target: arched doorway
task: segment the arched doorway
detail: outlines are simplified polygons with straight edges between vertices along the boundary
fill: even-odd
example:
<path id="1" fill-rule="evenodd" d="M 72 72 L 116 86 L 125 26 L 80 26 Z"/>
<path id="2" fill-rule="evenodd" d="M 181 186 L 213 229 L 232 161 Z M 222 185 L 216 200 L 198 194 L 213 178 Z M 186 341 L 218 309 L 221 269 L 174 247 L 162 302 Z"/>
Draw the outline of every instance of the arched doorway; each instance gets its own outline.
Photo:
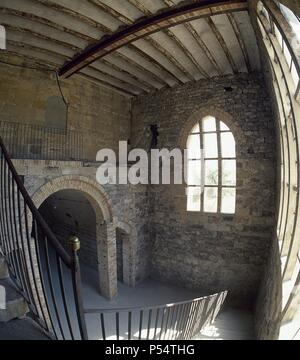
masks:
<path id="1" fill-rule="evenodd" d="M 36 206 L 41 209 L 46 220 L 59 238 L 63 238 L 72 231 L 76 231 L 82 243 L 79 256 L 84 262 L 88 262 L 91 266 L 97 267 L 99 276 L 98 281 L 101 295 L 111 300 L 117 293 L 117 270 L 116 247 L 116 233 L 111 210 L 111 205 L 107 195 L 103 189 L 94 180 L 80 176 L 62 176 L 51 181 L 42 186 L 32 197 Z M 88 235 L 84 233 L 84 228 L 90 225 L 92 225 Z M 59 230 L 55 227 L 63 227 L 62 220 L 66 222 L 67 226 L 63 229 Z M 78 208 L 75 210 L 71 203 L 75 203 Z M 94 242 L 90 241 L 94 234 L 95 236 Z M 59 222 L 55 219 L 60 218 Z M 58 224 L 50 224 L 54 222 Z"/>
<path id="2" fill-rule="evenodd" d="M 49 226 L 68 253 L 70 250 L 70 245 L 67 240 L 73 235 L 77 236 L 80 240 L 81 245 L 79 253 L 79 259 L 81 264 L 95 270 L 98 270 L 97 249 L 96 218 L 95 212 L 89 201 L 81 191 L 70 189 L 72 190 L 62 190 L 53 194 L 43 202 L 39 209 L 44 218 L 47 222 Z"/>

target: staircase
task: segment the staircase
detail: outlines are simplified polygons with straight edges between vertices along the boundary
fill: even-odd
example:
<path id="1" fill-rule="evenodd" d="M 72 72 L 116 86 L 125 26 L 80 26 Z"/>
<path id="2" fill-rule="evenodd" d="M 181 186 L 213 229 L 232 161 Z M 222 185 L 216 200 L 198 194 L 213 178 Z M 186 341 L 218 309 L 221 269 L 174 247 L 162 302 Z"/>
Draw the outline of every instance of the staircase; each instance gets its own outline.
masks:
<path id="1" fill-rule="evenodd" d="M 25 339 L 26 335 L 32 334 L 33 339 L 44 334 L 54 340 L 88 340 L 87 318 L 91 318 L 99 322 L 100 339 L 105 340 L 114 337 L 118 340 L 124 338 L 130 339 L 165 340 L 187 340 L 199 333 L 201 329 L 214 321 L 227 296 L 227 291 L 179 303 L 165 304 L 160 306 L 104 309 L 83 309 L 83 302 L 79 261 L 77 253 L 80 248 L 79 238 L 71 237 L 71 255 L 65 250 L 39 212 L 23 184 L 0 137 L 0 339 L 12 332 L 12 338 Z M 35 327 L 29 318 L 35 321 Z"/>

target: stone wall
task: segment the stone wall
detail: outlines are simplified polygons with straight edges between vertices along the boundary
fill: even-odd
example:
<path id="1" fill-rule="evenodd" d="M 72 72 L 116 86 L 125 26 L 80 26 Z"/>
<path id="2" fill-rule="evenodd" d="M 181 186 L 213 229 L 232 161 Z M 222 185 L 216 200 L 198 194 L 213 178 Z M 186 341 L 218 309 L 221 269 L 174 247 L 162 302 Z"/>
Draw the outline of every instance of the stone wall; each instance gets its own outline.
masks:
<path id="1" fill-rule="evenodd" d="M 67 252 L 71 253 L 71 247 L 69 243 L 69 238 L 74 235 L 79 237 L 81 243 L 79 256 L 81 262 L 97 270 L 97 256 L 96 215 L 89 201 L 82 192 L 74 190 L 64 190 L 56 193 L 49 197 L 42 205 L 39 210 L 51 229 L 61 242 Z M 104 221 L 100 217 L 97 222 Z"/>
<path id="2" fill-rule="evenodd" d="M 140 282 L 149 276 L 150 268 L 149 262 L 150 258 L 149 223 L 149 208 L 147 191 L 147 187 L 142 185 L 133 186 L 131 185 L 104 185 L 103 189 L 110 205 L 115 227 L 123 230 L 126 225 L 131 232 L 130 236 L 133 243 L 135 256 L 129 260 L 133 261 L 134 271 L 134 276 L 133 283 Z M 51 184 L 52 180 L 62 179 L 70 174 L 80 182 L 81 177 L 90 179 L 95 182 L 97 166 L 97 164 L 74 162 L 42 161 L 27 160 L 13 160 L 19 174 L 24 177 L 24 182 L 29 194 L 33 196 L 46 184 Z M 102 222 L 102 216 L 99 221 L 99 214 L 96 218 L 97 223 Z M 55 186 L 53 186 L 52 193 L 55 193 Z M 72 186 L 70 182 L 70 190 Z"/>
<path id="3" fill-rule="evenodd" d="M 245 307 L 253 307 L 264 266 L 267 260 L 274 227 L 275 207 L 274 199 L 275 191 L 275 155 L 274 151 L 275 145 L 274 126 L 269 98 L 263 78 L 256 74 L 225 77 L 214 81 L 204 81 L 179 86 L 173 89 L 165 89 L 155 94 L 142 96 L 133 102 L 133 134 L 132 143 L 148 148 L 150 139 L 145 135 L 150 124 L 158 124 L 159 130 L 158 147 L 171 149 L 178 147 L 190 117 L 198 111 L 203 114 L 217 114 L 232 130 L 235 136 L 237 145 L 237 208 L 235 216 L 218 214 L 190 213 L 186 211 L 185 187 L 180 185 L 162 186 L 153 185 L 150 189 L 151 217 L 150 223 L 152 246 L 152 261 L 151 274 L 153 278 L 173 283 L 177 285 L 200 290 L 200 294 L 206 294 L 221 290 L 229 290 L 229 303 Z"/>
<path id="4" fill-rule="evenodd" d="M 130 100 L 123 96 L 108 89 L 99 86 L 75 76 L 66 81 L 60 80 L 62 91 L 68 104 L 67 130 L 74 130 L 80 133 L 79 139 L 83 145 L 84 159 L 95 160 L 97 151 L 103 148 L 110 148 L 117 150 L 119 140 L 127 140 L 130 135 Z M 61 97 L 55 74 L 51 72 L 33 70 L 7 65 L 0 63 L 0 122 L 6 122 L 33 125 L 28 131 L 27 127 L 20 136 L 19 143 L 24 142 L 24 133 L 26 129 L 26 137 L 25 142 L 29 142 L 29 136 L 33 139 L 36 145 L 44 145 L 39 143 L 40 133 L 34 126 L 49 126 L 46 121 L 47 113 L 47 101 L 53 97 Z M 60 136 L 51 136 L 51 150 L 53 146 L 57 152 L 66 147 L 66 141 Z M 36 158 L 41 159 L 39 152 Z M 15 132 L 12 136 L 17 139 Z M 22 148 L 20 153 L 26 151 Z M 74 142 L 71 146 L 77 146 Z M 41 137 L 40 142 L 44 143 Z"/>
<path id="5" fill-rule="evenodd" d="M 259 287 L 259 294 L 256 302 L 255 311 L 255 331 L 257 339 L 266 340 L 277 340 L 279 335 L 280 325 L 281 322 L 280 317 L 282 305 L 282 286 L 281 263 L 279 247 L 279 243 L 276 232 L 277 225 L 275 221 L 270 251 L 267 253 L 268 261 L 264 268 L 264 272 Z M 271 110 L 274 121 L 274 128 L 276 132 L 276 158 L 280 160 L 280 129 L 277 127 L 280 122 L 276 97 L 274 92 L 272 76 L 268 56 L 257 25 L 255 10 L 257 1 L 251 4 L 251 13 L 252 21 L 257 37 L 262 61 L 262 70 L 267 90 L 270 98 Z M 275 177 L 276 181 L 276 221 L 278 216 L 281 178 L 281 174 L 280 161 L 277 162 Z M 288 3 L 292 1 L 285 1 Z"/>

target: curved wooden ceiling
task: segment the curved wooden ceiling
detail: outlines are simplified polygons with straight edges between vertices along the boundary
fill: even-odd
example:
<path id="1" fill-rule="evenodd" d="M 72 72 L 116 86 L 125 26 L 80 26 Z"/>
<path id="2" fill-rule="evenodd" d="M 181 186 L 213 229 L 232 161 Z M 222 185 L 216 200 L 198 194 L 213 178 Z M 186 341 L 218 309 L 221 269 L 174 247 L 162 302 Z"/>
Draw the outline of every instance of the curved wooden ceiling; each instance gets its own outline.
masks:
<path id="1" fill-rule="evenodd" d="M 16 55 L 59 71 L 61 75 L 70 76 L 74 73 L 129 95 L 137 95 L 182 83 L 242 72 L 256 71 L 260 69 L 259 54 L 255 36 L 247 9 L 247 0 L 218 1 L 194 0 L 187 1 L 175 0 L 0 0 L 0 24 L 5 25 L 7 32 L 7 51 L 0 53 Z"/>

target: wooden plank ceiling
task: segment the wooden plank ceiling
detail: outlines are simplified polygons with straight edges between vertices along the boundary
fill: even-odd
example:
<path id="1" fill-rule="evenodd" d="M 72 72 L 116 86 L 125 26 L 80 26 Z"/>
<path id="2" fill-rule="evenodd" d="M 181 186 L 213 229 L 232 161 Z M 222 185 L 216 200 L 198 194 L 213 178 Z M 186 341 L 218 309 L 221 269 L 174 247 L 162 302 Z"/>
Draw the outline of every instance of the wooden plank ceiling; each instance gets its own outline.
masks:
<path id="1" fill-rule="evenodd" d="M 219 1 L 191 0 L 182 2 L 181 0 L 0 0 L 0 24 L 5 26 L 7 33 L 7 51 L 1 51 L 0 57 L 13 55 L 57 71 L 63 76 L 81 76 L 130 96 L 134 96 L 187 82 L 242 72 L 250 72 L 260 70 L 259 52 L 248 12 L 247 1 Z M 186 6 L 195 6 L 194 10 L 183 13 L 178 12 Z M 91 55 L 91 49 L 97 49 Z M 209 8 L 206 3 L 213 3 Z"/>

